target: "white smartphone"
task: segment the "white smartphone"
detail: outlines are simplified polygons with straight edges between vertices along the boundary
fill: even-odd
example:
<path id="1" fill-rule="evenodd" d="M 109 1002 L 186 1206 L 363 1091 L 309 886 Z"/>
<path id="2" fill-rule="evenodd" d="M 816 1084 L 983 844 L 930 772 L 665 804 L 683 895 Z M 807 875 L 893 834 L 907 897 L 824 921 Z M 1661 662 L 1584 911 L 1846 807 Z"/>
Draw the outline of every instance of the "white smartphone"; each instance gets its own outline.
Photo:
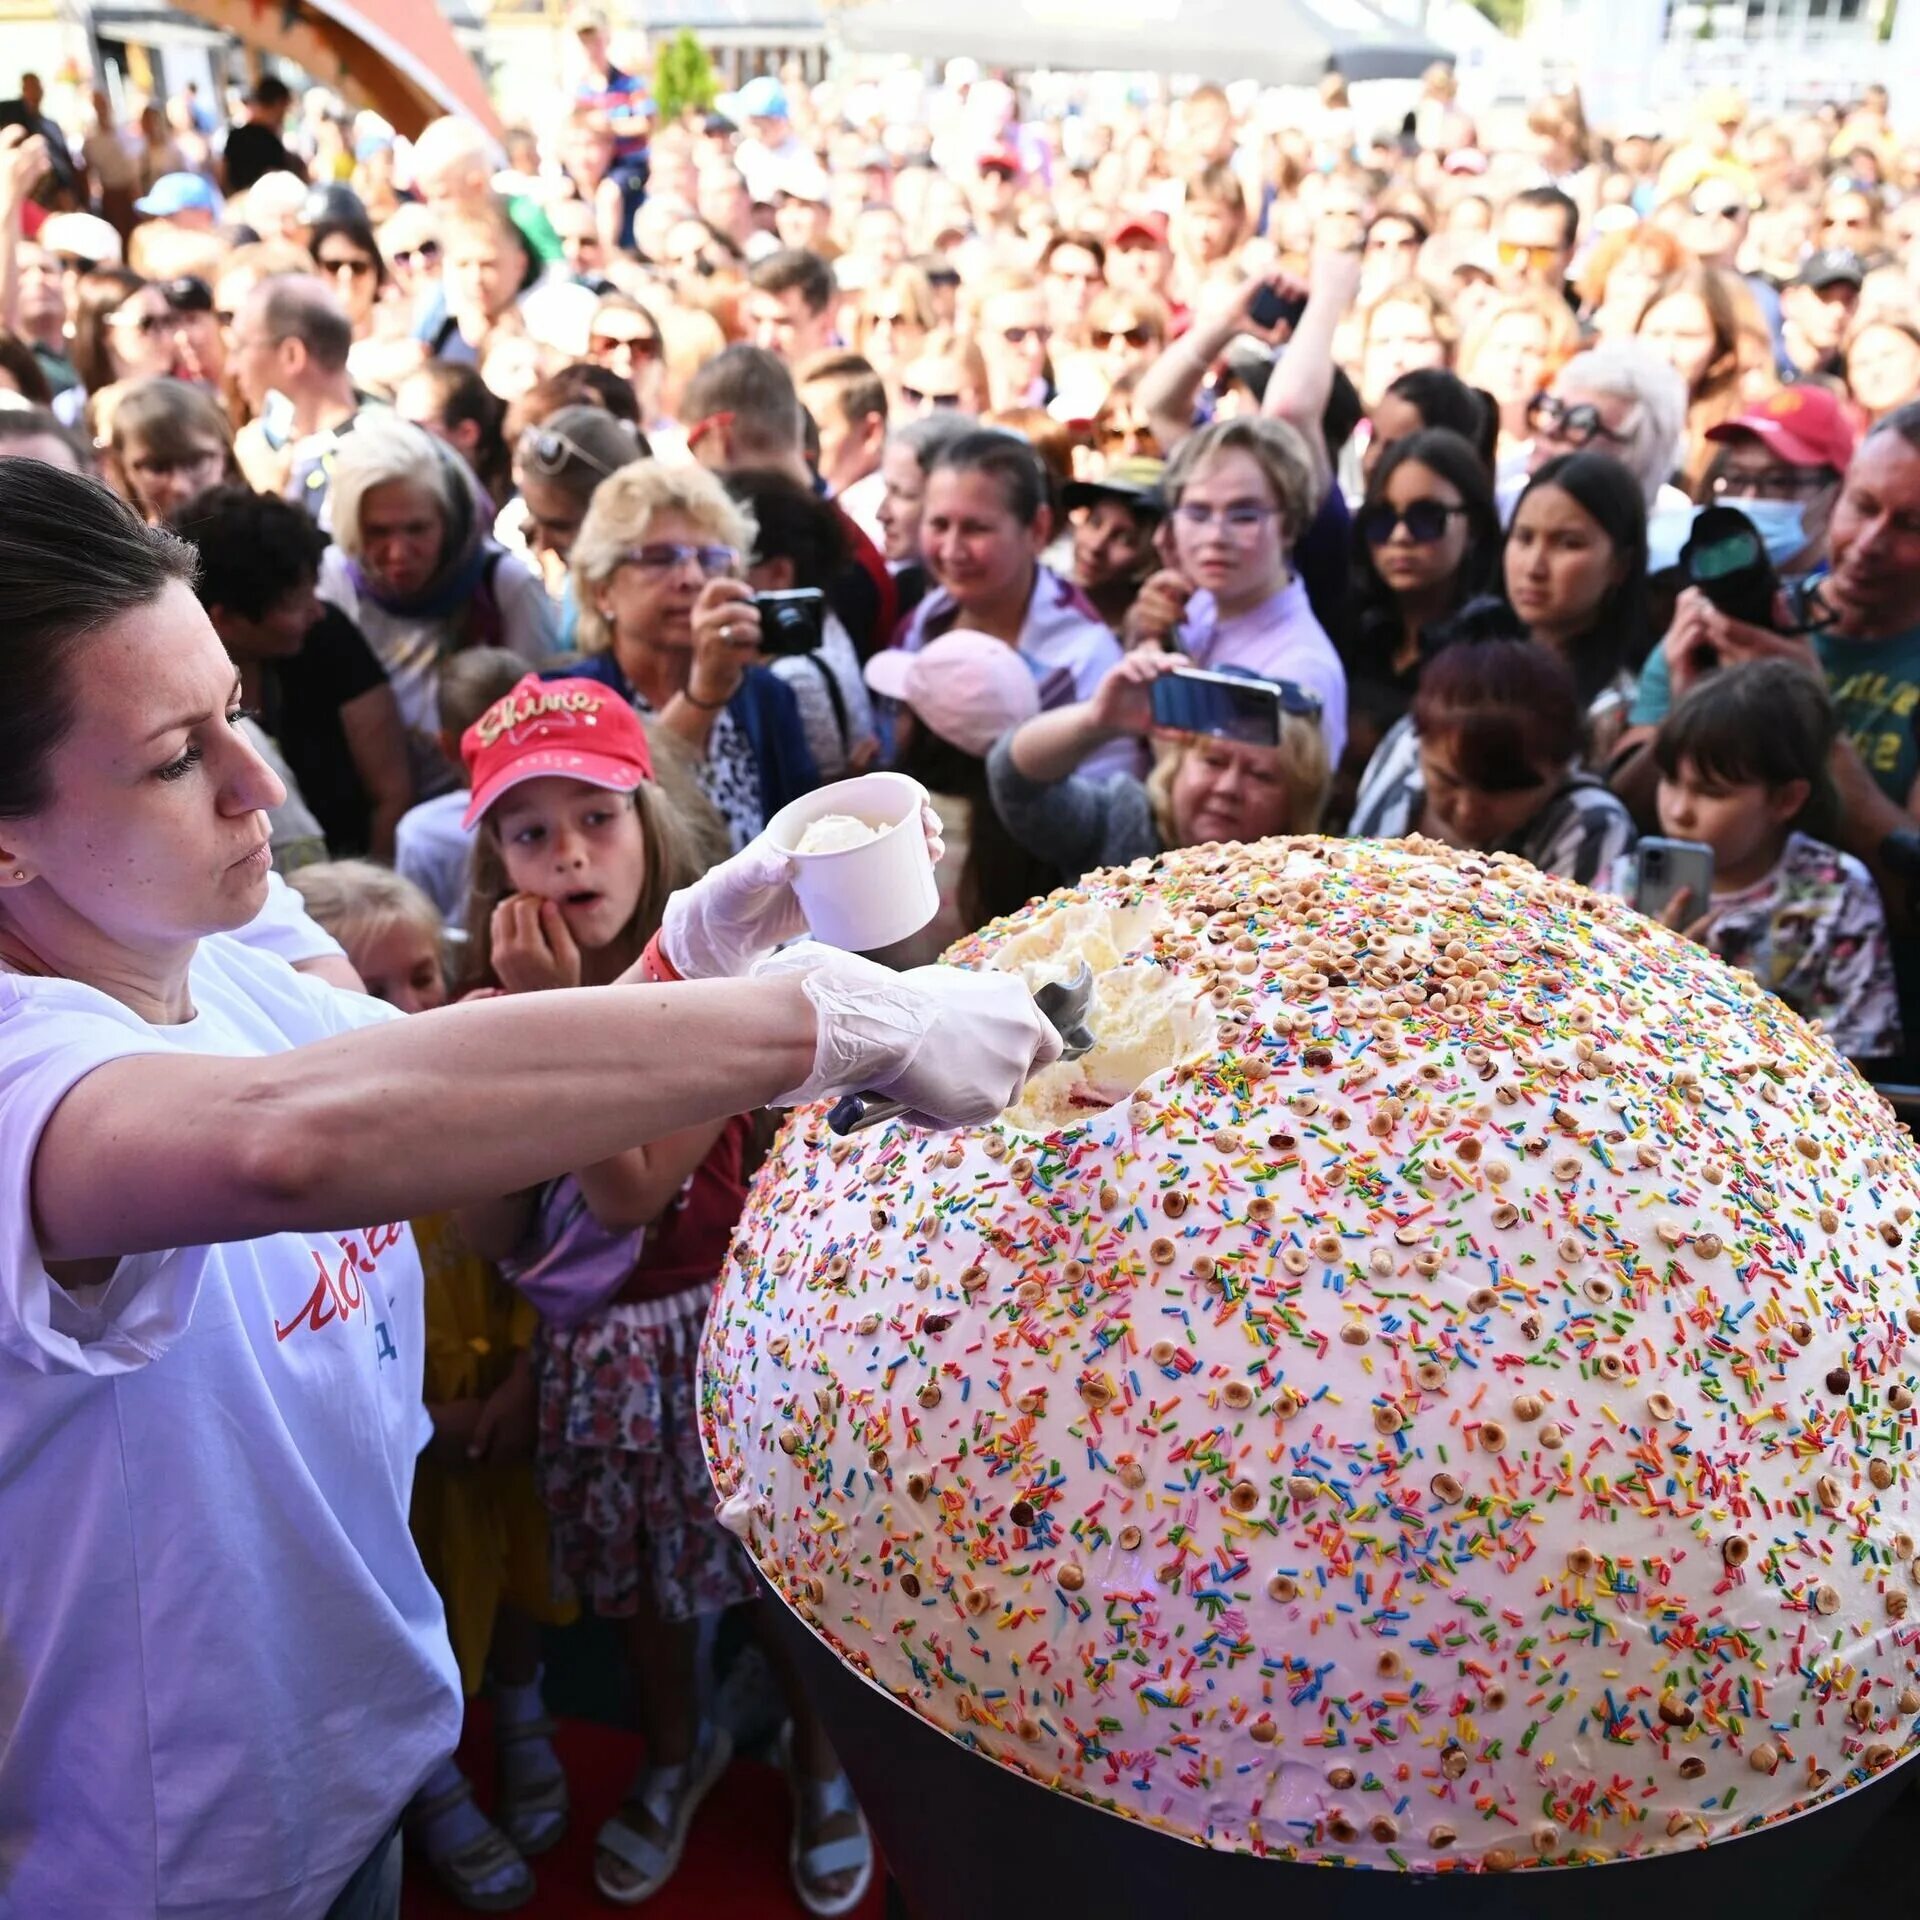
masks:
<path id="1" fill-rule="evenodd" d="M 1636 868 L 1635 905 L 1640 912 L 1656 919 L 1662 916 L 1673 897 L 1684 887 L 1690 896 L 1688 913 L 1693 917 L 1708 910 L 1714 870 L 1713 848 L 1701 842 L 1655 836 L 1642 839 L 1635 850 Z"/>

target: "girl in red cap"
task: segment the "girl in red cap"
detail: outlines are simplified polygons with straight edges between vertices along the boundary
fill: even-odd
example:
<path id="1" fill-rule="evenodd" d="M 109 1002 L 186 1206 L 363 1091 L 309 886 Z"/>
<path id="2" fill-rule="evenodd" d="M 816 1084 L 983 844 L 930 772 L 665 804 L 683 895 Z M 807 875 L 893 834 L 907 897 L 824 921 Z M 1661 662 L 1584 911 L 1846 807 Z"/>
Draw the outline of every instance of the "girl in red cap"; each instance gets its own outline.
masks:
<path id="1" fill-rule="evenodd" d="M 551 1518 L 556 1567 L 598 1614 L 626 1621 L 648 1758 L 624 1805 L 601 1829 L 595 1882 L 610 1901 L 637 1905 L 675 1872 L 694 1811 L 732 1759 L 727 1730 L 702 1719 L 697 1664 L 701 1620 L 758 1594 L 749 1562 L 719 1521 L 698 1435 L 695 1371 L 700 1329 L 745 1197 L 751 1121 L 739 1114 L 669 1135 L 459 1216 L 468 1241 L 538 1306 L 536 1479 Z M 670 896 L 727 849 L 724 823 L 690 785 L 678 796 L 657 780 L 648 735 L 631 705 L 597 681 L 528 679 L 469 728 L 462 747 L 473 785 L 467 820 L 478 825 L 468 935 L 476 976 L 507 994 L 612 983 L 642 959 Z M 787 1690 L 805 1768 L 795 1774 L 804 1847 L 794 1851 L 796 1886 L 811 1912 L 845 1913 L 866 1891 L 873 1854 L 849 1786 L 797 1688 Z"/>

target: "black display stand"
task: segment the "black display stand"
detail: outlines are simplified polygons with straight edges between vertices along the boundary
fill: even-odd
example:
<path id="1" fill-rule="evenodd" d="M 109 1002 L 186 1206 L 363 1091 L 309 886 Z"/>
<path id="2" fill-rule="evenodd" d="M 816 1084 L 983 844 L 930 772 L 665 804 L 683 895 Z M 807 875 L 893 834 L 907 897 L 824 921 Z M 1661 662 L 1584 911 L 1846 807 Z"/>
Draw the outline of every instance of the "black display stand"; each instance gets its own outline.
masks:
<path id="1" fill-rule="evenodd" d="M 1740 1839 L 1655 1859 L 1544 1871 L 1405 1875 L 1318 1867 L 1202 1850 L 1056 1794 L 962 1748 L 846 1667 L 773 1595 L 768 1623 L 788 1645 L 850 1777 L 896 1883 L 889 1920 L 1199 1920 L 1199 1916 L 1284 1916 L 1286 1920 L 1618 1920 L 1635 1914 L 1685 1920 L 1806 1920 L 1830 1905 L 1834 1881 L 1850 1855 L 1909 1783 L 1905 1766 L 1820 1811 Z"/>

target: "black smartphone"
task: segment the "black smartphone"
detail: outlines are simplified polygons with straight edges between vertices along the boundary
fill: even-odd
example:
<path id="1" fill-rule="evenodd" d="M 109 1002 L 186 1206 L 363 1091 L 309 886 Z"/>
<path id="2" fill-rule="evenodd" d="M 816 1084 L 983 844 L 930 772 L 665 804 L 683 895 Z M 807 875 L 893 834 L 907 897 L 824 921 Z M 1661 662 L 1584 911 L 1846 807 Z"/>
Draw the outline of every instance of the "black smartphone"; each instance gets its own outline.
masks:
<path id="1" fill-rule="evenodd" d="M 1249 318 L 1253 325 L 1263 331 L 1270 331 L 1281 324 L 1296 325 L 1305 309 L 1306 298 L 1285 296 L 1270 285 L 1264 285 L 1256 292 L 1249 306 Z"/>
<path id="2" fill-rule="evenodd" d="M 1713 849 L 1705 843 L 1657 836 L 1643 837 L 1635 850 L 1636 872 L 1635 905 L 1640 912 L 1654 918 L 1660 917 L 1673 897 L 1684 888 L 1690 896 L 1688 914 L 1696 917 L 1709 909 L 1714 866 Z"/>
<path id="3" fill-rule="evenodd" d="M 1279 744 L 1283 711 L 1318 715 L 1318 701 L 1290 685 L 1195 669 L 1177 669 L 1154 681 L 1150 690 L 1155 726 L 1176 731 L 1211 735 L 1247 745 L 1271 747 Z"/>
<path id="4" fill-rule="evenodd" d="M 817 652 L 822 644 L 825 612 L 824 592 L 815 587 L 757 593 L 753 600 L 761 621 L 761 651 L 768 656 L 789 656 Z"/>

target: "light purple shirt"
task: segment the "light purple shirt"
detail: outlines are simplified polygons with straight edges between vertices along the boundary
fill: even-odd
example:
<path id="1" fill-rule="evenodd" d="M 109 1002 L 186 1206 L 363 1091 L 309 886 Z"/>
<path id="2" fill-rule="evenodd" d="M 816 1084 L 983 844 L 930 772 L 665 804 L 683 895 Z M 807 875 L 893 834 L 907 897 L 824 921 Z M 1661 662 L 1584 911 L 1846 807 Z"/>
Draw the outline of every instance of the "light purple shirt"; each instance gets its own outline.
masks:
<path id="1" fill-rule="evenodd" d="M 1345 745 L 1347 726 L 1347 690 L 1344 669 L 1335 648 L 1312 611 L 1303 582 L 1296 575 L 1266 601 L 1244 613 L 1222 619 L 1213 593 L 1202 588 L 1189 599 L 1177 643 L 1199 666 L 1212 670 L 1233 668 L 1271 680 L 1287 680 L 1320 698 L 1329 765 L 1337 765 Z"/>

